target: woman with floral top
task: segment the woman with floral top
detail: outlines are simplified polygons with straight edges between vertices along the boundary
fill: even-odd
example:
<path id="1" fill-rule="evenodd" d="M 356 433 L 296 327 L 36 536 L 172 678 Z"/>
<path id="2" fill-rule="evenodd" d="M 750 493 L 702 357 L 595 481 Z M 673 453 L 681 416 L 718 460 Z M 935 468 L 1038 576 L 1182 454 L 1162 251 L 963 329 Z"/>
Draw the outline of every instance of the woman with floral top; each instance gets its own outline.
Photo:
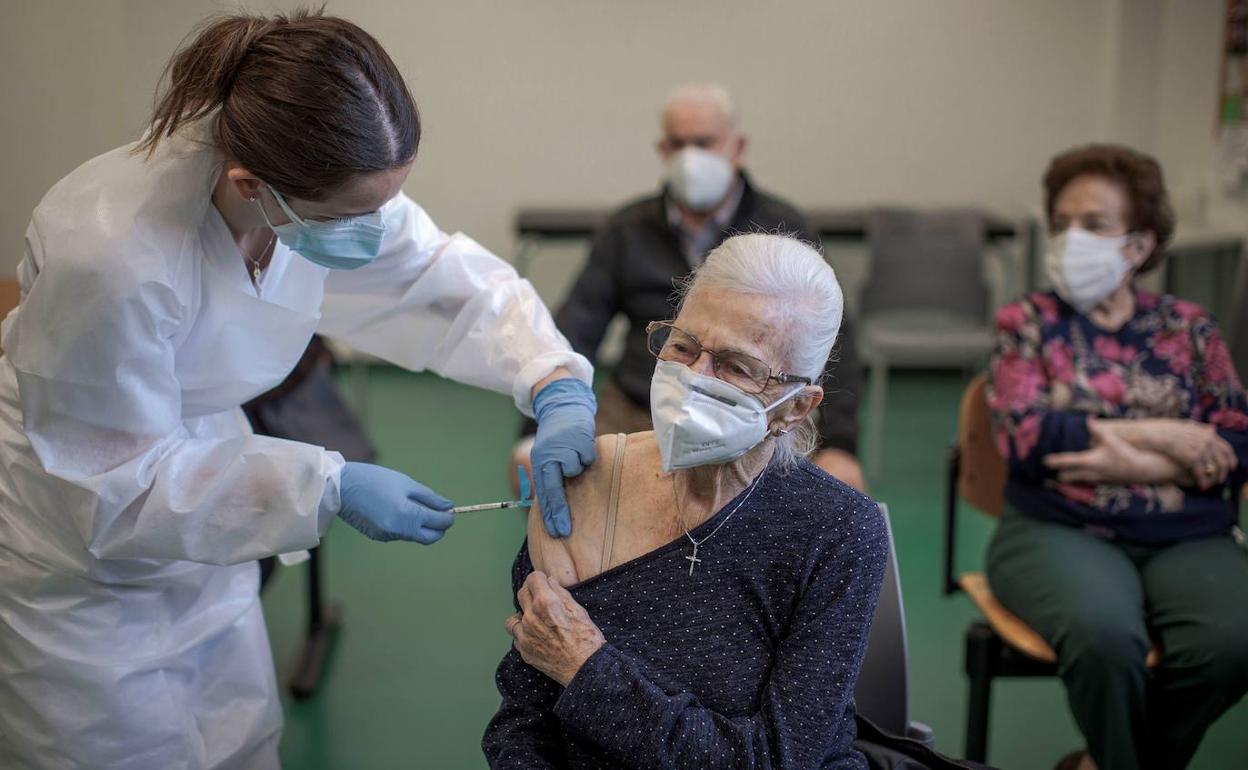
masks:
<path id="1" fill-rule="evenodd" d="M 1111 770 L 1185 767 L 1207 728 L 1248 690 L 1248 560 L 1237 525 L 1239 490 L 1248 477 L 1248 417 L 1243 389 L 1212 316 L 1193 303 L 1138 289 L 1135 278 L 1159 266 L 1175 223 L 1157 162 L 1125 147 L 1094 144 L 1055 157 L 1043 179 L 1051 237 L 1044 266 L 1057 291 L 1033 294 L 999 311 L 989 399 L 999 448 L 1010 464 L 1006 509 L 988 551 L 988 578 L 997 597 L 1052 644 L 1074 716 L 1089 746 L 1064 758 L 1059 767 Z M 1145 659 L 1153 646 L 1160 648 L 1160 661 L 1150 670 Z"/>

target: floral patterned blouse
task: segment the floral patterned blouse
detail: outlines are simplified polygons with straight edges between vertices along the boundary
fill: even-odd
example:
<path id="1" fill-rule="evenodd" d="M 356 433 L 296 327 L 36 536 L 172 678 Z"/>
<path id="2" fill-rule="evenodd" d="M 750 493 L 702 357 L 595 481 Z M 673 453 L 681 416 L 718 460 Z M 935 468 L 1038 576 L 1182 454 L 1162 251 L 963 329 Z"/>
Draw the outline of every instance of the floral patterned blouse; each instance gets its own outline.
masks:
<path id="1" fill-rule="evenodd" d="M 988 395 L 998 447 L 1010 463 L 1006 499 L 1024 514 L 1085 528 L 1100 536 L 1147 544 L 1161 544 L 1228 533 L 1238 520 L 1238 488 L 1248 479 L 1248 403 L 1228 351 L 1211 316 L 1197 304 L 1136 289 L 1136 314 L 1116 332 L 1102 330 L 1053 293 L 1035 293 L 1000 310 L 996 319 L 997 340 Z M 1171 484 L 1065 484 L 1042 463 L 1045 454 L 1089 449 L 1087 418 L 1181 418 L 1213 424 L 1235 450 L 1240 463 L 1225 485 L 1205 490 Z"/>

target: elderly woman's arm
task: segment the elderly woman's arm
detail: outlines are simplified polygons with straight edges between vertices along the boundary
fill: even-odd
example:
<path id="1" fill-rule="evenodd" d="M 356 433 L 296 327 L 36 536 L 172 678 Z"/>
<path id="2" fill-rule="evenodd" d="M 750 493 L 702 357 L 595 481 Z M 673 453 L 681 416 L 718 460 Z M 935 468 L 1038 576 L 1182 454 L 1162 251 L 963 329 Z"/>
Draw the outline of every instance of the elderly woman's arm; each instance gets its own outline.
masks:
<path id="1" fill-rule="evenodd" d="M 1058 482 L 1069 484 L 1156 484 L 1178 483 L 1183 486 L 1191 486 L 1196 479 L 1178 463 L 1161 452 L 1137 448 L 1127 441 L 1116 428 L 1136 422 L 1131 420 L 1108 420 L 1089 417 L 1087 423 L 1090 439 L 1090 448 L 1084 451 L 1052 453 L 1043 458 L 1044 465 L 1056 473 Z"/>
<path id="2" fill-rule="evenodd" d="M 509 650 L 496 671 L 495 681 L 503 702 L 487 727 L 483 738 L 482 747 L 491 770 L 544 770 L 564 767 L 566 762 L 563 756 L 560 728 L 552 711 L 561 691 L 556 683 L 524 662 L 514 647 Z M 527 543 L 512 568 L 513 591 L 520 591 L 527 566 Z"/>
<path id="3" fill-rule="evenodd" d="M 1197 422 L 1211 424 L 1219 439 L 1224 440 L 1234 454 L 1234 466 L 1226 481 L 1236 488 L 1248 483 L 1248 400 L 1228 349 L 1211 318 L 1207 318 L 1207 323 L 1196 325 L 1198 403 Z"/>
<path id="4" fill-rule="evenodd" d="M 1106 421 L 1105 427 L 1137 448 L 1162 453 L 1190 472 L 1202 488 L 1225 481 L 1235 486 L 1243 484 L 1248 477 L 1248 403 L 1228 350 L 1211 317 L 1204 315 L 1193 324 L 1191 344 L 1195 390 L 1190 419 L 1149 419 Z"/>
<path id="5" fill-rule="evenodd" d="M 877 508 L 864 498 L 858 526 L 813 547 L 804 562 L 802 582 L 804 589 L 775 653 L 774 664 L 754 714 L 724 715 L 704 706 L 694 695 L 675 686 L 658 684 L 642 660 L 611 644 L 598 642 L 583 663 L 572 653 L 573 669 L 540 650 L 541 643 L 525 643 L 533 636 L 558 636 L 540 628 L 528 628 L 530 611 L 516 643 L 527 661 L 568 684 L 552 709 L 564 729 L 598 746 L 614 762 L 633 768 L 791 768 L 852 766 L 854 689 L 883 574 L 888 541 Z M 552 600 L 566 604 L 568 599 L 555 584 L 550 584 Z"/>
<path id="6" fill-rule="evenodd" d="M 495 681 L 502 697 L 502 704 L 486 728 L 482 745 L 491 770 L 541 770 L 565 767 L 560 729 L 553 710 L 561 690 L 555 682 L 524 663 L 514 647 L 505 656 L 496 673 Z"/>
<path id="7" fill-rule="evenodd" d="M 998 448 L 1009 463 L 1012 475 L 1035 481 L 1078 468 L 1081 474 L 1077 481 L 1158 483 L 1191 481 L 1184 468 L 1160 452 L 1135 446 L 1123 441 L 1115 442 L 1101 430 L 1094 438 L 1087 413 L 1056 408 L 1054 392 L 1064 384 L 1050 372 L 1045 360 L 1045 343 L 1040 310 L 1028 299 L 1001 309 L 996 318 L 996 348 L 990 366 L 991 383 L 988 396 Z M 1058 457 L 1056 464 L 1045 458 Z"/>

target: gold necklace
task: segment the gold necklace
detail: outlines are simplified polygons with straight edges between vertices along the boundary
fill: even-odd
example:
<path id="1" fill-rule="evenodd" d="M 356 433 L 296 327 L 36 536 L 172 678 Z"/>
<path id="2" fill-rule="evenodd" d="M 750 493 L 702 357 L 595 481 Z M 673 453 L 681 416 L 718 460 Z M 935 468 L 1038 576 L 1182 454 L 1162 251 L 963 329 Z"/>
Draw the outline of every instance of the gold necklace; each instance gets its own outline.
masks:
<path id="1" fill-rule="evenodd" d="M 273 232 L 269 242 L 261 253 L 260 257 L 256 259 L 245 253 L 244 255 L 247 260 L 253 267 L 252 274 L 252 283 L 258 285 L 261 276 L 264 257 L 274 245 L 277 233 Z"/>

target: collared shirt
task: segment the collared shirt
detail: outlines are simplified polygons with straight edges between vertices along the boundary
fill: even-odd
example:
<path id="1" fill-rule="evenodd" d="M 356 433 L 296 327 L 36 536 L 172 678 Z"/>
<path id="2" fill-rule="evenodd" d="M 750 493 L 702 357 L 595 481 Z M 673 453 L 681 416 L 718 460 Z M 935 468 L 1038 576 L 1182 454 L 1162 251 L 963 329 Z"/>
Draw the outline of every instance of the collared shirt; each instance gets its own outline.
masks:
<path id="1" fill-rule="evenodd" d="M 682 253 L 691 269 L 698 267 L 704 260 L 707 254 L 723 240 L 723 234 L 733 221 L 743 198 L 745 187 L 742 177 L 738 175 L 728 193 L 700 230 L 693 231 L 684 225 L 684 212 L 671 196 L 666 197 L 666 213 L 668 222 L 679 236 Z"/>

